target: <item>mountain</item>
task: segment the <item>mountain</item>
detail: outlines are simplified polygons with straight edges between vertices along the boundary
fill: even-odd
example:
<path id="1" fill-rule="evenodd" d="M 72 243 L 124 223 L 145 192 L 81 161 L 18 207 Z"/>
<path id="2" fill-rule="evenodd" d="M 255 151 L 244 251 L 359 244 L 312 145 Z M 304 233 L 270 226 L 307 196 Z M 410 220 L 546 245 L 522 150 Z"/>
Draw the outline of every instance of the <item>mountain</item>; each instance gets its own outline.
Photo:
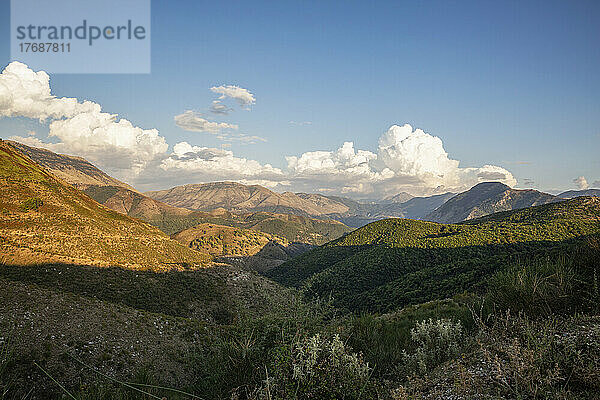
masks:
<path id="1" fill-rule="evenodd" d="M 147 196 L 174 206 L 203 211 L 209 211 L 220 208 L 239 213 L 264 211 L 278 213 L 293 213 L 306 216 L 319 216 L 331 213 L 339 213 L 347 211 L 347 207 L 342 204 L 329 201 L 322 203 L 318 200 L 306 200 L 293 193 L 288 192 L 280 194 L 258 185 L 245 185 L 233 182 L 215 182 L 203 184 L 191 184 L 172 188 L 167 190 L 145 192 Z"/>
<path id="2" fill-rule="evenodd" d="M 296 241 L 319 245 L 337 238 L 352 230 L 338 222 L 312 219 L 307 217 L 297 217 L 271 213 L 248 213 L 242 216 L 236 215 L 222 208 L 211 208 L 210 212 L 195 211 L 163 203 L 138 192 L 125 183 L 109 176 L 84 159 L 55 153 L 51 151 L 32 147 L 10 141 L 4 141 L 5 144 L 26 155 L 61 181 L 66 181 L 81 190 L 95 201 L 115 211 L 144 221 L 157 227 L 169 235 L 205 223 L 211 223 L 247 229 L 254 229 L 272 235 L 281 235 L 291 242 Z M 268 189 L 257 187 L 259 192 L 263 190 L 268 194 Z M 330 199 L 325 202 L 334 203 Z M 244 184 L 238 186 L 244 188 Z"/>
<path id="3" fill-rule="evenodd" d="M 561 200 L 552 195 L 534 190 L 520 190 L 512 189 L 508 186 L 499 182 L 485 182 L 477 185 L 465 192 L 459 194 L 453 197 L 425 217 L 424 219 L 436 222 L 447 223 L 454 223 L 476 218 L 497 212 L 524 208 L 559 201 Z"/>
<path id="4" fill-rule="evenodd" d="M 586 190 L 572 190 L 566 191 L 557 195 L 557 197 L 564 199 L 569 199 L 582 196 L 593 196 L 600 197 L 600 189 L 588 189 Z"/>
<path id="5" fill-rule="evenodd" d="M 8 144 L 63 181 L 80 188 L 90 185 L 109 186 L 119 187 L 134 191 L 132 187 L 108 175 L 93 165 L 83 158 L 55 153 L 45 149 L 27 146 L 18 142 L 10 141 L 3 141 Z"/>
<path id="6" fill-rule="evenodd" d="M 185 185 L 172 188 L 167 190 L 146 192 L 145 195 L 173 206 L 202 211 L 210 211 L 221 208 L 237 213 L 264 212 L 293 214 L 301 216 L 336 220 L 352 227 L 359 227 L 377 220 L 393 217 L 403 217 L 421 219 L 440 205 L 453 194 L 449 193 L 427 197 L 413 197 L 406 193 L 400 193 L 379 202 L 362 203 L 348 198 L 307 193 L 277 193 L 257 185 L 248 186 L 232 182 L 213 182 L 215 183 Z"/>
<path id="7" fill-rule="evenodd" d="M 478 291 L 485 287 L 485 282 L 494 272 L 508 267 L 519 260 L 545 259 L 560 254 L 569 257 L 576 245 L 588 235 L 600 233 L 600 198 L 582 197 L 576 199 L 494 214 L 483 218 L 455 225 L 404 219 L 388 219 L 375 222 L 358 229 L 343 237 L 293 259 L 267 272 L 267 276 L 284 285 L 301 288 L 310 296 L 333 296 L 335 305 L 351 310 L 365 310 L 385 312 L 407 305 L 445 298 L 464 291 Z"/>
<path id="8" fill-rule="evenodd" d="M 138 218 L 155 225 L 153 222 L 171 218 L 191 215 L 193 212 L 189 210 L 172 206 L 158 201 L 141 194 L 139 192 L 118 186 L 112 186 L 88 185 L 81 189 L 86 194 L 93 199 L 111 209 L 132 217 Z"/>
<path id="9" fill-rule="evenodd" d="M 443 204 L 449 199 L 456 195 L 449 192 L 447 193 L 425 197 L 413 197 L 406 201 L 401 203 L 389 204 L 387 205 L 383 204 L 378 207 L 376 212 L 379 216 L 396 217 L 400 217 L 414 219 L 423 219 L 428 214 Z"/>
<path id="10" fill-rule="evenodd" d="M 406 192 L 399 192 L 401 193 L 384 198 L 382 202 L 380 203 L 404 203 L 415 197 L 410 194 Z"/>
<path id="11" fill-rule="evenodd" d="M 36 264 L 52 262 L 108 266 L 117 265 L 137 269 L 165 269 L 204 266 L 210 261 L 210 257 L 194 251 L 171 239 L 157 228 L 102 206 L 72 186 L 57 178 L 18 150 L 14 145 L 0 141 L 0 204 L 2 211 L 0 215 L 0 264 Z"/>

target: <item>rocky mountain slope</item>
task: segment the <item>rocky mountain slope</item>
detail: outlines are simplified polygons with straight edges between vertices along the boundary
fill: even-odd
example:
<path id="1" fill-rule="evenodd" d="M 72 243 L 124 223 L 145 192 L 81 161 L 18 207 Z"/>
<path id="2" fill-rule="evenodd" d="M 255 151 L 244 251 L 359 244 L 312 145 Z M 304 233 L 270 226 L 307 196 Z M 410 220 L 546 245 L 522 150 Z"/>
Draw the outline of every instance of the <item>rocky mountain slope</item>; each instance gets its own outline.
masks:
<path id="1" fill-rule="evenodd" d="M 459 194 L 451 198 L 424 218 L 426 220 L 444 223 L 455 223 L 480 217 L 497 212 L 518 209 L 559 201 L 560 199 L 552 195 L 534 190 L 522 190 L 512 189 L 507 185 L 497 182 L 485 182 L 477 185 L 465 192 Z"/>
<path id="2" fill-rule="evenodd" d="M 126 215 L 144 220 L 148 222 L 176 217 L 186 216 L 194 213 L 189 210 L 172 206 L 150 198 L 135 191 L 120 186 L 104 185 L 88 185 L 81 190 L 90 197 L 109 208 Z"/>
<path id="3" fill-rule="evenodd" d="M 257 212 L 261 211 L 279 213 L 284 213 L 328 219 L 333 219 L 353 227 L 359 227 L 377 220 L 393 217 L 402 217 L 420 219 L 436 208 L 453 195 L 450 193 L 428 197 L 413 197 L 404 192 L 378 202 L 373 201 L 366 203 L 342 197 L 305 193 L 277 193 L 257 185 L 248 186 L 231 182 L 215 182 L 214 183 L 187 185 L 175 187 L 167 190 L 147 192 L 145 194 L 154 199 L 164 202 L 173 206 L 195 210 L 208 211 L 221 208 L 238 213 Z"/>
<path id="4" fill-rule="evenodd" d="M 63 181 L 80 188 L 90 185 L 112 186 L 124 188 L 135 191 L 131 186 L 108 175 L 83 158 L 55 153 L 45 149 L 32 147 L 13 141 L 5 141 L 5 143 L 13 147 L 47 170 L 55 176 Z"/>
<path id="5" fill-rule="evenodd" d="M 248 186 L 233 182 L 215 182 L 203 184 L 191 184 L 172 188 L 167 190 L 145 192 L 147 196 L 174 206 L 203 211 L 209 211 L 220 208 L 239 213 L 262 211 L 280 213 L 293 213 L 308 216 L 320 216 L 332 213 L 342 213 L 348 211 L 348 207 L 320 196 L 312 200 L 302 198 L 293 193 L 277 193 L 258 185 L 252 185 Z"/>
<path id="6" fill-rule="evenodd" d="M 190 249 L 171 239 L 156 228 L 147 224 L 104 207 L 70 185 L 55 177 L 13 146 L 2 141 L 0 145 L 0 245 L 0 264 L 37 264 L 51 262 L 108 266 L 119 265 L 130 268 L 170 269 L 205 265 L 210 261 L 210 257 Z"/>

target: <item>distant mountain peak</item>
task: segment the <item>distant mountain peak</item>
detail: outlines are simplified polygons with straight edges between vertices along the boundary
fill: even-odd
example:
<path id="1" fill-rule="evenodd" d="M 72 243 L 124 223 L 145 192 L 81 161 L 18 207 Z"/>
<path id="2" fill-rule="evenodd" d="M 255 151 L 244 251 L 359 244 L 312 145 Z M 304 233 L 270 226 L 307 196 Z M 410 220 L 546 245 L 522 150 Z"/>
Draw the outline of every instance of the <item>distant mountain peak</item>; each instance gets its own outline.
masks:
<path id="1" fill-rule="evenodd" d="M 490 214 L 502 211 L 507 211 L 559 201 L 561 200 L 555 196 L 535 190 L 523 190 L 513 189 L 506 185 L 500 182 L 483 182 L 474 186 L 469 190 L 458 194 L 450 199 L 428 215 L 425 219 L 436 222 L 449 223 L 455 223 L 484 216 Z"/>

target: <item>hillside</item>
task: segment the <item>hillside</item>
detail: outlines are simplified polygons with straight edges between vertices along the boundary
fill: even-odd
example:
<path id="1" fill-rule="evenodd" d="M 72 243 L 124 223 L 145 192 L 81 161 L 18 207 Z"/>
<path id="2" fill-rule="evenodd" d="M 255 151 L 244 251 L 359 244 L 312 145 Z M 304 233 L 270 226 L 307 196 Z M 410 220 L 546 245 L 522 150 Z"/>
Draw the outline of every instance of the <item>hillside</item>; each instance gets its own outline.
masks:
<path id="1" fill-rule="evenodd" d="M 284 193 L 277 193 L 258 185 L 252 185 L 248 186 L 233 182 L 215 182 L 203 184 L 191 184 L 172 188 L 167 190 L 145 192 L 147 196 L 174 206 L 195 210 L 208 211 L 221 208 L 240 213 L 264 211 L 278 213 L 293 213 L 306 216 L 318 216 L 333 213 L 339 213 L 347 211 L 347 207 L 341 204 L 330 201 L 326 202 L 310 201 L 288 192 Z"/>
<path id="2" fill-rule="evenodd" d="M 480 217 L 497 212 L 524 208 L 548 203 L 560 200 L 554 196 L 534 190 L 520 190 L 512 189 L 507 185 L 497 182 L 485 182 L 477 185 L 465 192 L 458 194 L 447 201 L 424 218 L 426 220 L 443 223 L 454 223 Z"/>
<path id="3" fill-rule="evenodd" d="M 283 244 L 287 244 L 286 240 L 273 235 L 268 234 L 253 230 L 213 224 L 208 223 L 204 223 L 177 233 L 170 237 L 184 245 L 201 252 L 210 254 L 214 256 L 250 256 L 257 253 L 270 242 L 274 241 Z"/>
<path id="4" fill-rule="evenodd" d="M 109 186 L 121 187 L 130 190 L 134 190 L 132 187 L 108 175 L 93 165 L 83 158 L 55 153 L 45 149 L 32 147 L 13 141 L 4 141 L 8 144 L 27 156 L 37 164 L 43 167 L 59 179 L 80 188 L 90 185 Z"/>
<path id="5" fill-rule="evenodd" d="M 563 192 L 557 195 L 557 197 L 564 199 L 569 199 L 582 196 L 593 196 L 600 197 L 600 189 L 588 189 L 586 190 L 571 190 Z"/>
<path id="6" fill-rule="evenodd" d="M 517 260 L 523 260 L 559 254 L 567 255 L 578 241 L 586 235 L 600 233 L 600 227 L 596 219 L 600 216 L 600 199 L 586 197 L 519 210 L 496 214 L 464 224 L 450 225 L 414 220 L 391 219 L 374 222 L 324 246 L 306 253 L 268 272 L 267 276 L 283 284 L 301 288 L 309 295 L 334 296 L 336 304 L 345 308 L 384 311 L 395 309 L 404 305 L 445 298 L 467 290 L 480 290 L 489 276 L 498 270 L 506 267 Z"/>
<path id="7" fill-rule="evenodd" d="M 141 219 L 157 227 L 169 235 L 192 228 L 200 224 L 214 224 L 263 232 L 264 237 L 271 235 L 282 237 L 291 242 L 299 242 L 320 245 L 337 238 L 352 230 L 338 221 L 316 219 L 288 214 L 280 214 L 265 212 L 242 214 L 235 214 L 222 208 L 213 210 L 209 212 L 195 211 L 171 206 L 138 193 L 122 188 L 111 186 L 90 186 L 82 190 L 89 196 L 100 203 L 114 210 L 133 217 Z"/>
<path id="8" fill-rule="evenodd" d="M 173 218 L 190 215 L 192 211 L 185 209 L 172 206 L 150 198 L 132 190 L 123 187 L 106 185 L 104 186 L 94 185 L 88 185 L 81 190 L 90 197 L 98 202 L 111 209 L 129 216 L 141 219 L 147 222 L 166 220 Z"/>
<path id="9" fill-rule="evenodd" d="M 206 265 L 210 258 L 186 247 L 171 239 L 155 227 L 116 212 L 102 206 L 70 185 L 56 178 L 12 146 L 2 141 L 0 145 L 0 235 L 2 248 L 0 264 L 36 264 L 48 262 L 61 262 L 73 264 L 104 265 L 120 265 L 132 268 L 144 268 L 161 269 L 177 267 Z"/>

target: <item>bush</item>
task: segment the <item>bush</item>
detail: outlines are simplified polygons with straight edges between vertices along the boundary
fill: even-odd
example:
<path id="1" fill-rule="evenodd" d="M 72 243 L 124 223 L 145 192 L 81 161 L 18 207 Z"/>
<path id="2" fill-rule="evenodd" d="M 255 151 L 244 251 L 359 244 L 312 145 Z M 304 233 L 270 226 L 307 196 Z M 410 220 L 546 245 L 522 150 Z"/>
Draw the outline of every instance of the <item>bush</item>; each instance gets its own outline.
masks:
<path id="1" fill-rule="evenodd" d="M 423 374 L 431 371 L 436 367 L 444 362 L 457 357 L 461 353 L 463 346 L 464 331 L 461 323 L 452 321 L 447 319 L 441 319 L 437 320 L 429 319 L 418 323 L 411 331 L 411 339 L 414 344 L 415 348 L 411 354 L 405 353 L 405 360 L 408 376 L 412 372 L 417 372 Z"/>
<path id="2" fill-rule="evenodd" d="M 25 201 L 21 203 L 21 210 L 26 212 L 31 210 L 38 211 L 41 206 L 43 205 L 43 201 L 39 198 L 35 197 L 36 198 L 29 198 L 25 200 Z"/>
<path id="3" fill-rule="evenodd" d="M 598 269 L 600 257 L 600 253 L 593 245 L 594 238 L 590 238 L 588 246 L 583 246 L 568 256 L 559 256 L 553 259 L 531 261 L 523 265 L 517 265 L 505 271 L 497 273 L 490 281 L 486 298 L 488 303 L 501 312 L 509 310 L 516 314 L 522 312 L 531 317 L 545 317 L 555 314 L 571 314 L 575 312 L 592 311 L 598 311 Z"/>
<path id="4" fill-rule="evenodd" d="M 330 339 L 317 334 L 299 341 L 290 347 L 282 347 L 276 355 L 271 370 L 272 375 L 267 378 L 257 394 L 257 398 L 271 399 L 304 398 L 327 399 L 345 399 L 372 398 L 376 397 L 376 387 L 370 379 L 372 370 L 359 354 L 353 353 L 336 334 Z"/>
<path id="5" fill-rule="evenodd" d="M 509 313 L 494 317 L 490 326 L 484 327 L 478 337 L 482 358 L 491 370 L 489 374 L 495 385 L 495 392 L 515 398 L 579 398 L 575 394 L 592 395 L 600 391 L 600 322 L 597 317 L 575 317 L 565 320 L 554 317 L 542 320 L 531 320 L 524 315 L 514 316 Z"/>
<path id="6" fill-rule="evenodd" d="M 405 362 L 405 351 L 414 346 L 411 337 L 411 331 L 418 321 L 444 319 L 459 321 L 466 332 L 471 331 L 474 327 L 474 321 L 470 309 L 476 300 L 473 296 L 459 295 L 450 299 L 406 307 L 399 311 L 381 316 L 370 314 L 364 314 L 350 318 L 347 324 L 343 325 L 344 335 L 353 349 L 363 354 L 364 358 L 374 369 L 374 376 L 378 379 L 392 379 L 403 378 L 393 375 L 397 372 L 397 366 Z"/>

